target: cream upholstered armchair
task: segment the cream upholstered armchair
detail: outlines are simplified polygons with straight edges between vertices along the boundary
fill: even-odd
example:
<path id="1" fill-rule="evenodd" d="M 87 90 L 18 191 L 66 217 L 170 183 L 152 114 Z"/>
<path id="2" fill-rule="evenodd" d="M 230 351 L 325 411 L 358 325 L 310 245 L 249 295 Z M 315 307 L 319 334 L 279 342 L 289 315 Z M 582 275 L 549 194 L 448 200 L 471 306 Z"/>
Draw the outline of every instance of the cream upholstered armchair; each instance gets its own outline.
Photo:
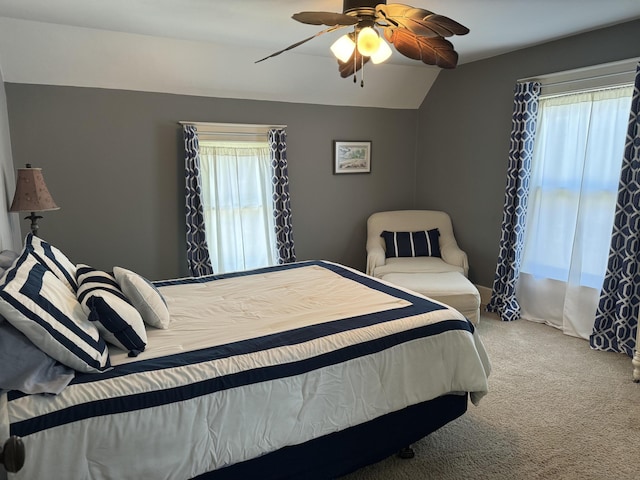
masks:
<path id="1" fill-rule="evenodd" d="M 441 211 L 421 210 L 405 210 L 373 213 L 367 221 L 367 274 L 408 289 L 455 308 L 474 324 L 479 323 L 481 298 L 477 289 L 468 279 L 468 261 L 466 253 L 459 248 L 455 239 L 449 214 Z M 387 245 L 400 255 L 387 258 L 386 251 Z M 392 232 L 385 235 L 390 239 L 388 243 L 381 235 L 383 231 Z M 436 232 L 428 232 L 438 228 L 439 238 Z M 408 232 L 421 232 L 410 235 Z M 417 256 L 399 256 L 408 254 Z"/>
<path id="2" fill-rule="evenodd" d="M 466 253 L 459 248 L 454 236 L 451 220 L 448 214 L 442 211 L 424 210 L 402 210 L 373 213 L 367 220 L 367 241 L 366 245 L 367 257 L 366 274 L 379 278 L 390 273 L 435 273 L 458 272 L 467 277 L 469 265 Z M 384 230 L 392 232 L 405 231 L 413 232 L 433 229 L 438 228 L 440 234 L 439 241 L 441 258 L 428 256 L 412 257 L 385 258 L 385 242 L 381 235 Z"/>

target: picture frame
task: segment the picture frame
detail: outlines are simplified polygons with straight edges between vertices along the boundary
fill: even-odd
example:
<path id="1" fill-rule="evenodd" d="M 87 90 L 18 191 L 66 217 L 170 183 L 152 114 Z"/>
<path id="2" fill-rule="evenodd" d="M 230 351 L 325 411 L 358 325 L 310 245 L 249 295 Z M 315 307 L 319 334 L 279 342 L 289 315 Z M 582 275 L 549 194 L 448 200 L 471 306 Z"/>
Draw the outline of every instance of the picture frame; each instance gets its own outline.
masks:
<path id="1" fill-rule="evenodd" d="M 333 174 L 346 174 L 371 173 L 371 155 L 372 141 L 334 141 Z"/>

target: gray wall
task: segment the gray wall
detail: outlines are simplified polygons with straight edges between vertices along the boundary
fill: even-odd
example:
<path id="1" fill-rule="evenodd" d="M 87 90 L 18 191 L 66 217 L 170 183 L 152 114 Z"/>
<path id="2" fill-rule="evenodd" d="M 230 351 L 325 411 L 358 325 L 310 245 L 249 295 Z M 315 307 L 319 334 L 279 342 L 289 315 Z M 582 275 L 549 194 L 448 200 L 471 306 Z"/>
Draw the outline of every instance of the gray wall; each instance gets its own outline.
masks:
<path id="1" fill-rule="evenodd" d="M 497 258 L 508 153 L 513 89 L 516 79 L 640 56 L 640 20 L 460 66 L 452 71 L 442 71 L 419 110 L 396 110 L 280 103 L 81 88 L 5 83 L 14 164 L 17 168 L 28 162 L 43 168 L 50 190 L 62 210 L 44 213 L 40 234 L 69 254 L 72 259 L 106 269 L 122 264 L 154 279 L 186 275 L 183 215 L 183 147 L 179 120 L 246 123 L 287 124 L 294 234 L 298 259 L 326 259 L 365 269 L 365 222 L 369 214 L 378 210 L 412 208 L 443 209 L 451 214 L 459 244 L 469 253 L 471 281 L 491 287 Z M 332 175 L 332 140 L 363 140 L 373 141 L 372 173 L 368 175 Z M 22 233 L 27 232 L 27 221 L 21 220 Z"/>
<path id="2" fill-rule="evenodd" d="M 115 265 L 126 266 L 154 280 L 186 275 L 184 212 L 184 156 L 180 120 L 264 124 L 287 124 L 289 169 L 295 245 L 298 259 L 329 259 L 360 269 L 365 267 L 365 227 L 367 215 L 378 210 L 413 207 L 417 111 L 325 106 L 199 97 L 111 90 L 6 83 L 6 91 L 14 165 L 18 168 L 28 162 L 42 169 L 51 193 L 61 210 L 45 213 L 40 223 L 41 236 L 63 250 L 76 263 L 87 263 L 101 269 L 110 269 Z M 333 140 L 372 140 L 372 174 L 332 175 Z M 23 234 L 28 232 L 28 221 L 20 220 Z"/>
<path id="3" fill-rule="evenodd" d="M 514 84 L 518 79 L 640 56 L 640 20 L 583 34 L 489 59 L 462 65 L 452 71 L 442 71 L 419 110 L 418 129 L 416 207 L 447 210 L 451 215 L 457 240 L 470 257 L 470 278 L 475 284 L 492 287 L 498 252 L 508 157 Z"/>

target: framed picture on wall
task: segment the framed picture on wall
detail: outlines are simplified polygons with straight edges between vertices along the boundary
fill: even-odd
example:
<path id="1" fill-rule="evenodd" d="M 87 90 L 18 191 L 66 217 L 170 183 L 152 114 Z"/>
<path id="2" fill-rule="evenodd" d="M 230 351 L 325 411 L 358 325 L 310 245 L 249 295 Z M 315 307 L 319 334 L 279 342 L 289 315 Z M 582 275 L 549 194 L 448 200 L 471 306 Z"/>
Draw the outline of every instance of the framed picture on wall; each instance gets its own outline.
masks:
<path id="1" fill-rule="evenodd" d="M 334 141 L 334 174 L 370 173 L 371 169 L 371 141 Z"/>

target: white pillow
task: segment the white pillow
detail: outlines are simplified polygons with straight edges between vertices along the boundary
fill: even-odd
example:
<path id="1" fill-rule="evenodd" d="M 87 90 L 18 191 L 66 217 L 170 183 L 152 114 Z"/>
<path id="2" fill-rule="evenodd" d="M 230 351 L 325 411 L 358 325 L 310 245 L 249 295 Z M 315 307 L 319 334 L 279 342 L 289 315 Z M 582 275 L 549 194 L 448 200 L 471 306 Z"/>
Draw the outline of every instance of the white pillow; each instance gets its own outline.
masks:
<path id="1" fill-rule="evenodd" d="M 106 341 L 129 352 L 129 356 L 136 356 L 145 349 L 147 342 L 147 336 L 143 320 L 140 314 L 121 291 L 114 277 L 106 272 L 97 270 L 87 265 L 81 264 L 77 267 L 77 278 L 78 286 L 77 297 L 90 321 L 94 323 Z"/>
<path id="2" fill-rule="evenodd" d="M 108 349 L 97 329 L 88 319 L 74 293 L 29 251 L 25 250 L 7 272 L 0 287 L 0 314 L 44 352 L 61 363 L 81 372 L 101 372 L 110 368 Z"/>
<path id="3" fill-rule="evenodd" d="M 151 326 L 162 329 L 167 329 L 170 322 L 170 315 L 165 301 L 162 295 L 154 285 L 144 277 L 132 271 L 119 267 L 114 267 L 113 271 L 115 278 L 123 292 L 142 316 L 144 322 Z"/>

